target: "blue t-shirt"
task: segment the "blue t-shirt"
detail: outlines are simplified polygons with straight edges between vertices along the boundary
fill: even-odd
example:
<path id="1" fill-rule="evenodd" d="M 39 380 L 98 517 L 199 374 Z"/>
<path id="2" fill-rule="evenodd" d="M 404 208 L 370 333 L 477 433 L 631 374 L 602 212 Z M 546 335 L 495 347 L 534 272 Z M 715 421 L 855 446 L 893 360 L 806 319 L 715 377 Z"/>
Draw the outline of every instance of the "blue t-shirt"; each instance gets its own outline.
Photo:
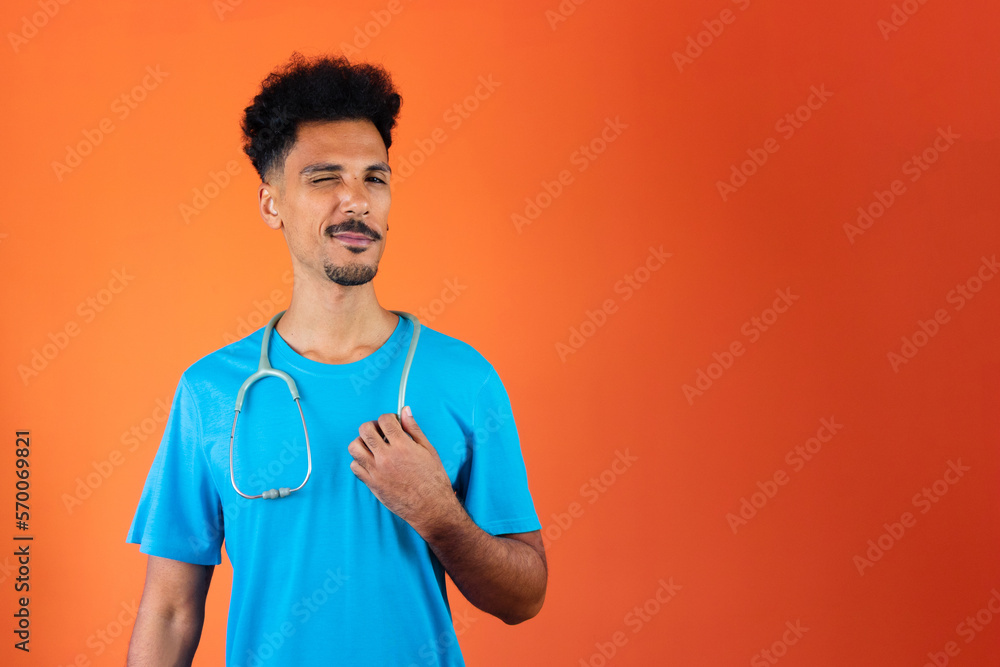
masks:
<path id="1" fill-rule="evenodd" d="M 414 325 L 401 316 L 393 333 L 379 351 L 348 364 L 325 364 L 300 356 L 274 331 L 268 348 L 271 365 L 290 374 L 298 386 L 312 453 L 312 474 L 305 488 L 277 500 L 244 499 L 234 491 L 230 477 L 229 447 L 237 390 L 258 365 L 263 328 L 195 362 L 181 376 L 161 444 L 150 470 L 128 537 L 144 553 L 196 564 L 220 564 L 223 539 L 234 571 L 227 631 L 227 665 L 253 667 L 317 665 L 464 665 L 450 616 L 442 565 L 418 533 L 384 506 L 352 472 L 347 445 L 356 438 L 361 424 L 397 410 L 399 380 Z M 540 530 L 533 504 L 508 395 L 492 365 L 468 344 L 423 326 L 408 377 L 406 403 L 441 459 L 459 499 L 478 526 L 492 535 Z M 240 491 L 251 496 L 272 488 L 298 486 L 306 475 L 307 459 L 301 418 L 285 382 L 269 376 L 250 387 L 238 420 L 233 468 Z"/>

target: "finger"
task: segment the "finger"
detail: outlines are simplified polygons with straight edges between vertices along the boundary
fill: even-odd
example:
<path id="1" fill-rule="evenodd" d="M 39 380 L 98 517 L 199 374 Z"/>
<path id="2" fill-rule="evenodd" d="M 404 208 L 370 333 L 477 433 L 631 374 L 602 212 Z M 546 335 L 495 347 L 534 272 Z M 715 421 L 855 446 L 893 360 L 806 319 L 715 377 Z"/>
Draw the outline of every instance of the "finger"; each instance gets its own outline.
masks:
<path id="1" fill-rule="evenodd" d="M 374 463 L 374 456 L 363 440 L 359 437 L 352 441 L 348 446 L 348 452 L 352 457 L 356 461 L 363 465 L 367 468 L 369 462 Z"/>
<path id="2" fill-rule="evenodd" d="M 406 406 L 403 410 L 403 418 L 402 427 L 413 440 L 426 447 L 433 448 L 425 434 L 417 423 L 413 415 L 410 407 Z"/>
<path id="3" fill-rule="evenodd" d="M 365 445 L 366 445 L 373 455 L 383 446 L 387 444 L 383 434 L 375 422 L 365 422 L 359 428 L 359 436 Z"/>
<path id="4" fill-rule="evenodd" d="M 406 431 L 402 428 L 396 415 L 392 413 L 388 413 L 381 415 L 378 419 L 378 424 L 390 444 L 394 441 L 398 441 L 399 438 L 407 437 Z"/>
<path id="5" fill-rule="evenodd" d="M 359 479 L 367 485 L 371 479 L 371 474 L 365 467 L 356 460 L 352 460 L 350 464 L 350 468 L 357 478 Z"/>

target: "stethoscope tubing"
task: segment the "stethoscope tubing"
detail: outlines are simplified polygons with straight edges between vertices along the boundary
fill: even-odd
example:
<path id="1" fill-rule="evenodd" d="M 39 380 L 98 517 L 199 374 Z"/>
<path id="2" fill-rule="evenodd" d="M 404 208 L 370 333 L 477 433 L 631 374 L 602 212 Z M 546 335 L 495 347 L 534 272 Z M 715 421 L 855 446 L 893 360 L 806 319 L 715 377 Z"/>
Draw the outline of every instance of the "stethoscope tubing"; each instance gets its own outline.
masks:
<path id="1" fill-rule="evenodd" d="M 297 386 L 291 376 L 282 370 L 273 368 L 269 361 L 268 351 L 271 334 L 278 321 L 286 311 L 280 311 L 273 316 L 265 328 L 262 339 L 260 357 L 257 370 L 243 382 L 237 394 L 229 450 L 229 458 L 231 482 L 234 490 L 245 499 L 273 499 L 286 497 L 292 493 L 303 488 L 311 476 L 312 468 L 311 449 L 308 432 Z M 268 490 L 256 495 L 249 495 L 241 491 L 236 483 L 234 469 L 235 431 L 246 393 L 252 384 L 266 377 L 276 377 L 285 381 L 299 412 L 305 439 L 307 458 L 307 472 L 302 482 L 295 488 L 282 487 Z M 414 328 L 402 371 L 399 392 L 397 414 L 402 422 L 402 411 L 405 404 L 406 386 L 421 328 L 419 320 L 411 314 L 401 311 L 391 311 L 411 322 Z"/>

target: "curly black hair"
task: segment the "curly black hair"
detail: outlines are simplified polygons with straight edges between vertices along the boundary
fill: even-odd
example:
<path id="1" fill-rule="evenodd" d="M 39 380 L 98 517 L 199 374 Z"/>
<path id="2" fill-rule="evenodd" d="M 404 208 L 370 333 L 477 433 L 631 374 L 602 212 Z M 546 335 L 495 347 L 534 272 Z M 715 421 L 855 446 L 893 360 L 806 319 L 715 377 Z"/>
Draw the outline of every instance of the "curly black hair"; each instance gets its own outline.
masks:
<path id="1" fill-rule="evenodd" d="M 383 67 L 366 63 L 351 64 L 346 57 L 320 57 L 310 60 L 295 51 L 287 63 L 269 74 L 262 83 L 260 92 L 254 97 L 251 105 L 245 108 L 241 126 L 243 133 L 243 149 L 264 182 L 275 168 L 280 171 L 296 140 L 298 125 L 303 122 L 369 119 L 375 126 L 388 149 L 392 144 L 391 130 L 395 126 L 402 99 L 393 86 L 390 76 Z"/>

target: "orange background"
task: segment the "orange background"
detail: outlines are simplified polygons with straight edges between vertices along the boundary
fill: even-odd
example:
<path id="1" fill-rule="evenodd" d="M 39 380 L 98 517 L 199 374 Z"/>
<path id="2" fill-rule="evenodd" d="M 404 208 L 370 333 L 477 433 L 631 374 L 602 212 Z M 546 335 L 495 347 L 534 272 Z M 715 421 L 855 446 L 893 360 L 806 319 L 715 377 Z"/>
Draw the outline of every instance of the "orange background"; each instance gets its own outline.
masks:
<path id="1" fill-rule="evenodd" d="M 132 622 L 127 607 L 141 596 L 146 558 L 124 539 L 164 426 L 163 412 L 185 367 L 289 303 L 287 249 L 256 214 L 256 177 L 240 149 L 239 118 L 265 75 L 297 49 L 310 56 L 351 46 L 353 58 L 383 63 L 405 98 L 389 159 L 399 174 L 408 155 L 421 164 L 394 186 L 393 233 L 375 285 L 383 306 L 422 314 L 424 324 L 472 344 L 496 366 L 511 396 L 536 506 L 547 536 L 550 577 L 546 606 L 535 620 L 510 628 L 451 595 L 462 647 L 469 665 L 741 665 L 752 664 L 811 665 L 924 665 L 931 657 L 964 667 L 1000 663 L 1000 623 L 987 604 L 999 586 L 1000 284 L 983 261 L 1000 254 L 998 6 L 985 1 L 896 3 L 898 30 L 888 30 L 895 6 L 888 0 L 845 4 L 709 0 L 674 3 L 553 0 L 488 4 L 434 1 L 162 3 L 11 0 L 2 11 L 4 213 L 0 226 L 3 305 L 2 497 L 2 554 L 14 552 L 14 534 L 32 534 L 30 655 L 12 649 L 14 556 L 0 557 L 1 661 L 15 665 L 123 664 Z M 230 579 L 227 562 L 216 571 L 196 665 L 222 664 Z M 31 429 L 31 521 L 27 533 L 14 529 L 14 433 Z M 860 235 L 844 230 L 879 199 L 893 202 Z M 120 99 L 142 83 L 149 66 L 166 74 L 129 109 Z M 723 197 L 718 186 L 755 155 L 744 182 Z M 52 167 L 79 143 L 88 154 L 67 173 Z M 223 188 L 207 187 L 231 160 L 239 170 Z M 780 289 L 799 297 L 780 314 L 770 310 Z M 448 280 L 466 286 L 451 304 L 438 301 Z M 652 246 L 672 255 L 653 271 L 644 270 Z M 915 357 L 892 366 L 920 325 Z M 798 111 L 801 121 L 791 135 L 781 119 Z M 823 419 L 842 425 L 833 437 L 819 429 Z M 480 77 L 497 84 L 473 99 Z M 455 104 L 473 107 L 456 127 Z M 702 373 L 703 394 L 684 395 Z M 123 270 L 132 277 L 123 288 L 110 280 Z M 926 172 L 910 161 L 927 150 Z M 980 291 L 960 302 L 958 285 Z M 205 205 L 186 221 L 182 206 Z M 794 449 L 815 449 L 800 465 Z M 512 214 L 535 216 L 518 229 Z M 144 440 L 122 440 L 135 427 Z"/>

